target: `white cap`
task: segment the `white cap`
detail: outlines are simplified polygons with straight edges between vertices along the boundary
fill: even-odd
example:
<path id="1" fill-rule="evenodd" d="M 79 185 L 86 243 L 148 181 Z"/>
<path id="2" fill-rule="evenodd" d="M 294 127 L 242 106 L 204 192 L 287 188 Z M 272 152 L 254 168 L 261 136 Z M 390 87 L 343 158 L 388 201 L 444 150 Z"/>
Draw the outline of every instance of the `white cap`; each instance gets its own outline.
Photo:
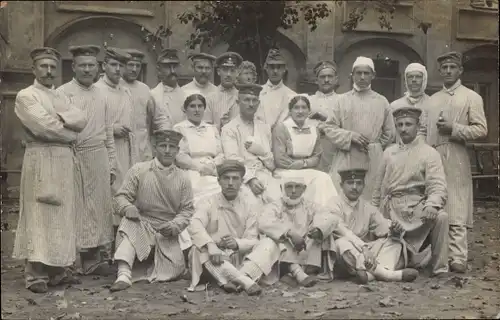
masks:
<path id="1" fill-rule="evenodd" d="M 355 67 L 362 66 L 369 66 L 375 73 L 375 69 L 373 59 L 361 56 L 355 60 L 355 61 L 352 68 L 353 71 Z"/>

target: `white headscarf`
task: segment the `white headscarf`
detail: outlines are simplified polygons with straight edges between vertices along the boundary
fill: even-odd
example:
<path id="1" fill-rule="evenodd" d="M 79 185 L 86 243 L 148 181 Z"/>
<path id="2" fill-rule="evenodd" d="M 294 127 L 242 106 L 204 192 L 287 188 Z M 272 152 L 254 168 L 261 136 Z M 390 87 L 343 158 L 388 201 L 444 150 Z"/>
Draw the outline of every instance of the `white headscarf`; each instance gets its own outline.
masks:
<path id="1" fill-rule="evenodd" d="M 283 200 L 287 205 L 294 206 L 298 204 L 302 201 L 304 194 L 303 194 L 299 197 L 296 199 L 292 199 L 288 197 L 285 191 L 285 186 L 286 184 L 291 182 L 298 183 L 305 185 L 305 181 L 303 177 L 293 175 L 289 175 L 282 178 L 281 181 L 282 198 Z"/>
<path id="2" fill-rule="evenodd" d="M 425 90 L 427 86 L 428 75 L 427 72 L 426 67 L 421 64 L 417 63 L 411 63 L 406 67 L 404 75 L 405 77 L 405 85 L 406 89 L 405 96 L 407 99 L 411 104 L 415 104 L 419 102 L 425 94 Z M 418 93 L 411 93 L 409 89 L 408 88 L 408 84 L 406 78 L 407 74 L 411 72 L 416 72 L 414 71 L 421 72 L 423 76 L 423 80 L 421 88 Z"/>
<path id="3" fill-rule="evenodd" d="M 371 71 L 375 72 L 374 61 L 370 58 L 365 57 L 363 56 L 359 56 L 361 57 L 357 57 L 357 58 L 353 64 L 352 69 L 353 72 L 355 68 L 359 66 L 368 66 L 373 70 Z M 371 89 L 371 85 L 366 88 L 361 89 L 357 84 L 353 82 L 353 87 L 356 91 L 360 92 L 361 91 L 366 91 Z"/>

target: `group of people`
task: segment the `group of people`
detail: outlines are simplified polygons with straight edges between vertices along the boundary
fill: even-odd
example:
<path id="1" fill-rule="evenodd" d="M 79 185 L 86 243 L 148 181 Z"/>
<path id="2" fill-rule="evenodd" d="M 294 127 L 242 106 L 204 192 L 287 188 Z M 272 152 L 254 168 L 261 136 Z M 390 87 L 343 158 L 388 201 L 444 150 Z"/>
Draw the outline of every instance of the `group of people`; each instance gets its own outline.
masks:
<path id="1" fill-rule="evenodd" d="M 78 281 L 75 271 L 85 275 L 118 273 L 110 291 L 120 291 L 141 280 L 152 282 L 191 279 L 189 290 L 195 290 L 204 279 L 212 279 L 227 292 L 245 291 L 250 295 L 260 294 L 262 284 L 272 284 L 286 276 L 304 287 L 346 276 L 364 284 L 371 280 L 394 281 L 414 281 L 422 268 L 429 267 L 432 276 L 446 276 L 449 271 L 464 273 L 467 269 L 467 228 L 472 227 L 472 182 L 465 142 L 486 136 L 487 130 L 481 96 L 461 85 L 462 56 L 453 51 L 438 58 L 444 88 L 431 97 L 426 95 L 427 73 L 425 66 L 414 62 L 405 69 L 406 95 L 392 103 L 370 88 L 376 72 L 372 59 L 358 56 L 352 67 L 353 89 L 337 95 L 337 65 L 331 61 L 320 61 L 314 68 L 319 90 L 313 95 L 297 94 L 282 82 L 288 67 L 279 49 L 270 49 L 264 67 L 269 81 L 258 86 L 256 67 L 233 51 L 215 57 L 202 52 L 190 55 L 195 79 L 180 88 L 178 81 L 179 56 L 175 49 L 163 49 L 156 62 L 159 83 L 153 90 L 138 80 L 145 55 L 138 50 L 106 47 L 103 66 L 104 74 L 98 79 L 100 46 L 72 46 L 74 79 L 54 89 L 61 54 L 51 47 L 32 50 L 34 84 L 18 93 L 14 109 L 25 131 L 26 148 L 23 162 L 19 219 L 13 257 L 26 260 L 25 287 L 34 292 L 45 293 L 49 286 Z M 222 83 L 217 87 L 209 81 L 215 68 Z"/>

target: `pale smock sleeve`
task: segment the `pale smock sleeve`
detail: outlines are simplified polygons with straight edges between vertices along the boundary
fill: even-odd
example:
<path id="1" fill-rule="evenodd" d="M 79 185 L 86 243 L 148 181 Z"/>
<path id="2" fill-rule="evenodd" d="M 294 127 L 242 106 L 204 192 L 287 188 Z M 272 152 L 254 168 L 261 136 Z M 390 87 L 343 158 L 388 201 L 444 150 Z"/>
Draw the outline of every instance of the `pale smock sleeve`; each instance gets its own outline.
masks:
<path id="1" fill-rule="evenodd" d="M 437 151 L 428 154 L 426 158 L 425 179 L 425 185 L 427 197 L 426 201 L 425 206 L 432 206 L 441 209 L 444 207 L 447 199 L 447 187 L 446 178 L 442 161 L 440 156 Z"/>
<path id="2" fill-rule="evenodd" d="M 115 144 L 114 140 L 113 127 L 113 123 L 111 118 L 109 106 L 107 102 L 105 104 L 105 134 L 106 136 L 105 141 L 105 145 L 108 155 L 108 160 L 110 168 L 110 174 L 116 174 L 117 168 L 117 161 Z"/>
<path id="3" fill-rule="evenodd" d="M 179 144 L 179 151 L 176 157 L 176 163 L 179 167 L 183 169 L 190 170 L 199 171 L 198 167 L 190 155 L 189 146 L 186 136 L 182 131 L 180 126 L 178 124 L 173 127 L 173 130 L 183 134 L 183 138 L 181 140 Z"/>
<path id="4" fill-rule="evenodd" d="M 184 175 L 181 181 L 178 195 L 179 195 L 180 199 L 180 203 L 179 208 L 175 217 L 171 222 L 177 226 L 179 230 L 183 230 L 190 224 L 190 220 L 194 213 L 193 198 L 193 193 L 191 184 L 188 177 Z"/>
<path id="5" fill-rule="evenodd" d="M 262 214 L 258 217 L 258 225 L 259 231 L 275 241 L 284 241 L 286 233 L 292 229 L 292 225 L 278 218 L 282 214 L 281 212 L 282 208 L 280 204 L 276 202 L 270 203 L 264 206 Z"/>
<path id="6" fill-rule="evenodd" d="M 385 150 L 383 154 L 383 157 L 378 170 L 375 177 L 374 187 L 372 195 L 371 203 L 374 207 L 379 208 L 381 203 L 382 191 L 382 185 L 384 178 L 386 170 L 387 159 L 390 155 L 389 150 Z"/>
<path id="7" fill-rule="evenodd" d="M 384 114 L 384 120 L 382 128 L 382 131 L 380 136 L 379 141 L 382 146 L 383 150 L 384 149 L 391 144 L 392 144 L 396 137 L 394 120 L 392 115 L 388 101 L 384 98 L 386 106 L 385 105 Z"/>
<path id="8" fill-rule="evenodd" d="M 151 126 L 149 126 L 150 136 L 152 136 L 155 130 L 167 130 L 172 128 L 172 124 L 167 116 L 166 112 L 161 108 L 157 107 L 151 94 L 148 100 L 147 105 L 148 114 L 151 119 Z"/>
<path id="9" fill-rule="evenodd" d="M 372 212 L 370 214 L 369 229 L 369 233 L 373 235 L 376 238 L 381 238 L 387 236 L 389 232 L 389 220 L 384 218 L 384 217 L 380 211 L 375 207 L 371 206 L 373 208 L 370 208 Z"/>
<path id="10" fill-rule="evenodd" d="M 139 175 L 141 171 L 141 167 L 140 164 L 136 164 L 129 169 L 126 174 L 123 182 L 117 193 L 114 197 L 115 212 L 120 215 L 123 215 L 125 210 L 131 207 L 136 206 L 134 204 L 136 200 L 137 193 L 139 185 Z"/>
<path id="11" fill-rule="evenodd" d="M 213 126 L 213 130 L 215 135 L 216 145 L 216 155 L 214 159 L 215 164 L 216 166 L 221 164 L 224 160 L 224 153 L 222 145 L 220 133 L 219 132 L 215 126 Z"/>
<path id="12" fill-rule="evenodd" d="M 50 141 L 65 143 L 70 143 L 76 140 L 77 133 L 64 127 L 64 122 L 60 119 L 49 114 L 37 99 L 34 94 L 22 90 L 16 97 L 15 106 L 15 112 L 21 122 L 31 133 L 40 138 Z"/>
<path id="13" fill-rule="evenodd" d="M 276 167 L 275 168 L 275 163 L 274 156 L 272 150 L 272 139 L 271 128 L 268 124 L 264 124 L 265 130 L 261 130 L 259 133 L 265 135 L 265 139 L 268 143 L 268 148 L 269 152 L 264 156 L 260 156 L 258 157 L 260 160 L 269 171 L 274 171 Z"/>
<path id="14" fill-rule="evenodd" d="M 238 251 L 245 253 L 250 252 L 254 246 L 258 243 L 258 235 L 257 218 L 255 213 L 251 213 L 247 219 L 245 225 L 245 230 L 243 236 L 240 238 L 234 238 L 238 246 Z"/>
<path id="15" fill-rule="evenodd" d="M 326 122 L 323 128 L 326 138 L 335 146 L 340 149 L 344 151 L 348 151 L 351 149 L 352 131 L 346 130 L 342 128 L 342 117 L 341 104 L 342 97 L 335 102 L 332 111 L 331 116 Z"/>
<path id="16" fill-rule="evenodd" d="M 314 205 L 313 210 L 313 217 L 311 229 L 318 228 L 322 234 L 323 240 L 330 236 L 335 229 L 337 229 L 338 225 L 340 221 L 340 218 L 332 213 L 327 209 L 318 205 Z"/>
<path id="17" fill-rule="evenodd" d="M 222 146 L 224 153 L 225 158 L 229 160 L 236 160 L 245 163 L 244 159 L 239 153 L 239 143 L 237 135 L 236 129 L 225 126 L 222 129 L 221 138 Z M 243 181 L 246 183 L 256 177 L 256 169 L 250 168 L 246 166 L 246 172 Z"/>
<path id="18" fill-rule="evenodd" d="M 190 236 L 193 244 L 196 248 L 200 249 L 205 246 L 209 243 L 216 243 L 209 234 L 206 229 L 211 219 L 211 210 L 213 210 L 211 204 L 210 199 L 205 199 L 207 200 L 201 202 L 197 207 L 196 212 L 195 212 L 187 229 Z"/>
<path id="19" fill-rule="evenodd" d="M 482 97 L 474 92 L 474 94 L 468 96 L 468 120 L 469 124 L 465 125 L 458 123 L 453 123 L 452 132 L 451 137 L 464 141 L 474 140 L 485 137 L 487 134 L 487 122 L 485 117 Z"/>
<path id="20" fill-rule="evenodd" d="M 273 129 L 272 142 L 272 147 L 275 163 L 277 168 L 289 169 L 291 165 L 292 165 L 294 161 L 288 154 L 287 150 L 290 143 L 290 136 L 287 131 L 286 127 L 281 122 Z"/>

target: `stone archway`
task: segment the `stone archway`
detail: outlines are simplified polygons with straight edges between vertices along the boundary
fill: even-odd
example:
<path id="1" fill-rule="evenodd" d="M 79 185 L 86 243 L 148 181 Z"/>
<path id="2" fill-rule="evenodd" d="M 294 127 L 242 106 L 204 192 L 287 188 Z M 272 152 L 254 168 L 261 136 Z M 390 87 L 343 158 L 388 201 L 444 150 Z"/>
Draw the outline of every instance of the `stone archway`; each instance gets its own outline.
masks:
<path id="1" fill-rule="evenodd" d="M 278 31 L 276 39 L 276 42 L 282 53 L 287 63 L 288 69 L 288 74 L 285 82 L 291 89 L 296 90 L 302 73 L 306 68 L 306 58 L 302 50 L 290 39 Z M 263 71 L 262 66 L 266 57 L 268 48 L 262 48 L 261 57 L 258 57 L 258 52 L 239 52 L 245 60 L 251 61 L 255 64 L 260 77 Z M 211 46 L 204 44 L 200 47 L 202 52 L 207 52 L 216 56 L 217 56 L 227 51 L 233 51 L 229 44 L 223 41 L 215 41 L 215 43 Z"/>
<path id="2" fill-rule="evenodd" d="M 75 45 L 91 44 L 100 45 L 104 51 L 104 45 L 125 48 L 135 48 L 143 51 L 146 55 L 146 61 L 143 73 L 143 81 L 150 86 L 157 85 L 157 77 L 155 67 L 156 55 L 143 40 L 143 31 L 145 27 L 126 19 L 110 16 L 91 16 L 74 20 L 56 29 L 45 41 L 45 45 L 56 48 L 62 54 L 62 73 L 59 77 L 59 84 L 67 80 L 72 56 L 68 50 L 68 46 Z M 98 61 L 102 61 L 105 53 L 101 51 L 98 57 Z"/>
<path id="3" fill-rule="evenodd" d="M 406 67 L 410 63 L 414 62 L 423 63 L 421 55 L 408 45 L 400 41 L 394 39 L 379 37 L 373 38 L 367 38 L 353 42 L 348 42 L 340 45 L 335 52 L 335 59 L 339 67 L 339 76 L 340 86 L 338 92 L 341 93 L 350 90 L 351 86 L 350 76 L 352 65 L 358 56 L 365 56 L 373 59 L 376 65 L 377 77 L 373 84 L 374 90 L 386 90 L 380 93 L 385 95 L 389 101 L 400 97 L 404 91 L 404 80 L 402 76 Z M 382 66 L 377 69 L 377 65 Z M 386 71 L 381 69 L 387 69 Z"/>

